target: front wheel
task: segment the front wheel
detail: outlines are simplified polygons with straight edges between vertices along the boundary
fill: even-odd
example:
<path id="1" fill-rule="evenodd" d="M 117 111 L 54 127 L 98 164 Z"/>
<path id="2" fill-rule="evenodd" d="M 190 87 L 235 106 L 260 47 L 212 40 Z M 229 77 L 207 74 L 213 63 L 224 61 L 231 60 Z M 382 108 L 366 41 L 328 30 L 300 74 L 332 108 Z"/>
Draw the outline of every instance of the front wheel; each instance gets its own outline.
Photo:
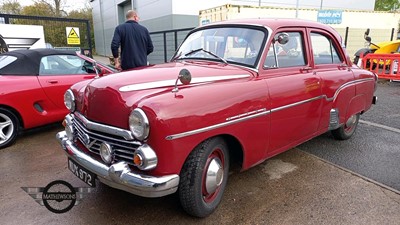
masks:
<path id="1" fill-rule="evenodd" d="M 19 121 L 16 115 L 11 111 L 6 109 L 0 108 L 0 149 L 8 146 L 14 143 L 17 137 L 19 130 Z"/>
<path id="2" fill-rule="evenodd" d="M 347 121 L 347 122 L 340 127 L 336 129 L 331 131 L 331 132 L 335 139 L 340 140 L 346 140 L 350 138 L 355 132 L 358 125 L 359 121 L 360 114 L 354 114 L 356 115 L 352 115 Z"/>
<path id="3" fill-rule="evenodd" d="M 207 139 L 193 150 L 185 162 L 180 175 L 179 194 L 180 201 L 183 208 L 188 214 L 198 217 L 205 217 L 211 214 L 216 209 L 220 202 L 228 179 L 229 163 L 229 154 L 226 142 L 220 137 Z"/>

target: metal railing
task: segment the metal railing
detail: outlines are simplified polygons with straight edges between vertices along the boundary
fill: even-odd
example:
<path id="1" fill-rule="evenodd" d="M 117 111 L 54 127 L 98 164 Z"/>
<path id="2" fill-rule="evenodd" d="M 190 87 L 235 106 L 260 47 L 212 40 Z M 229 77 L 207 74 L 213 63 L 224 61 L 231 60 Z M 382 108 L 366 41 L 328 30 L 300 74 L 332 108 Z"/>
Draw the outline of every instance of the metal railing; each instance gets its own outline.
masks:
<path id="1" fill-rule="evenodd" d="M 148 59 L 151 64 L 156 64 L 161 63 L 168 62 L 179 46 L 179 44 L 183 41 L 186 36 L 194 27 L 190 28 L 178 29 L 162 31 L 155 32 L 151 32 L 150 35 L 152 39 L 154 47 L 154 52 L 149 55 Z"/>

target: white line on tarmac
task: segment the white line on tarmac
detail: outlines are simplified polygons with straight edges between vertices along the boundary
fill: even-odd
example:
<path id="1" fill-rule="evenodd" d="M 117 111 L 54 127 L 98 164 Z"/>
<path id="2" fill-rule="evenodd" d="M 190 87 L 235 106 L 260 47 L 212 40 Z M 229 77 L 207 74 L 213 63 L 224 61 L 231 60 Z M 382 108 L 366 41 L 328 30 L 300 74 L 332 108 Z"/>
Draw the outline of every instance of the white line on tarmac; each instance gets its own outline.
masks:
<path id="1" fill-rule="evenodd" d="M 384 129 L 394 132 L 399 133 L 400 135 L 400 129 L 395 128 L 380 124 L 367 121 L 361 120 L 358 121 L 361 123 L 366 124 L 372 126 L 378 127 Z"/>

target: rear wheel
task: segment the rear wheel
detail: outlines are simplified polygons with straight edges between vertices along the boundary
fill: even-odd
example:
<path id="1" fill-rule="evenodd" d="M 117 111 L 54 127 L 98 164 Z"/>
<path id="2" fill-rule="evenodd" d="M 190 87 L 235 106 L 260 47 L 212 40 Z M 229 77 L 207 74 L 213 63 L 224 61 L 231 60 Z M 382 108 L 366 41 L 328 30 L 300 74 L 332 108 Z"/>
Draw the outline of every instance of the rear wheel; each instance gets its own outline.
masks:
<path id="1" fill-rule="evenodd" d="M 229 163 L 229 154 L 227 145 L 223 139 L 219 137 L 208 139 L 203 142 L 193 150 L 187 159 L 183 167 L 180 175 L 179 196 L 181 204 L 185 211 L 191 215 L 198 217 L 205 217 L 211 214 L 216 209 L 220 202 L 228 179 Z"/>
<path id="2" fill-rule="evenodd" d="M 16 115 L 11 111 L 7 109 L 1 108 L 0 109 L 0 149 L 8 146 L 14 143 L 17 137 L 19 130 L 19 121 Z"/>
<path id="3" fill-rule="evenodd" d="M 358 125 L 359 121 L 360 114 L 355 114 L 348 119 L 347 122 L 340 127 L 336 129 L 331 131 L 331 132 L 335 139 L 340 140 L 346 140 L 350 138 L 355 132 Z"/>

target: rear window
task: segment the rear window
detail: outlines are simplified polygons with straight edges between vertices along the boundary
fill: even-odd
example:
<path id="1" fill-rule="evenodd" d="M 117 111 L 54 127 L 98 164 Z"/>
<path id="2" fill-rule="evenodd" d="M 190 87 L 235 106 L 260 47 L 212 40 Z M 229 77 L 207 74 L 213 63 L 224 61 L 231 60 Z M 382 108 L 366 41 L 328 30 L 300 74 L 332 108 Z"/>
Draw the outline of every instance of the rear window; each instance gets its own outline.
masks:
<path id="1" fill-rule="evenodd" d="M 2 57 L 0 54 L 0 70 L 5 67 L 12 63 L 16 60 L 17 60 L 17 58 L 13 56 L 3 55 Z"/>

